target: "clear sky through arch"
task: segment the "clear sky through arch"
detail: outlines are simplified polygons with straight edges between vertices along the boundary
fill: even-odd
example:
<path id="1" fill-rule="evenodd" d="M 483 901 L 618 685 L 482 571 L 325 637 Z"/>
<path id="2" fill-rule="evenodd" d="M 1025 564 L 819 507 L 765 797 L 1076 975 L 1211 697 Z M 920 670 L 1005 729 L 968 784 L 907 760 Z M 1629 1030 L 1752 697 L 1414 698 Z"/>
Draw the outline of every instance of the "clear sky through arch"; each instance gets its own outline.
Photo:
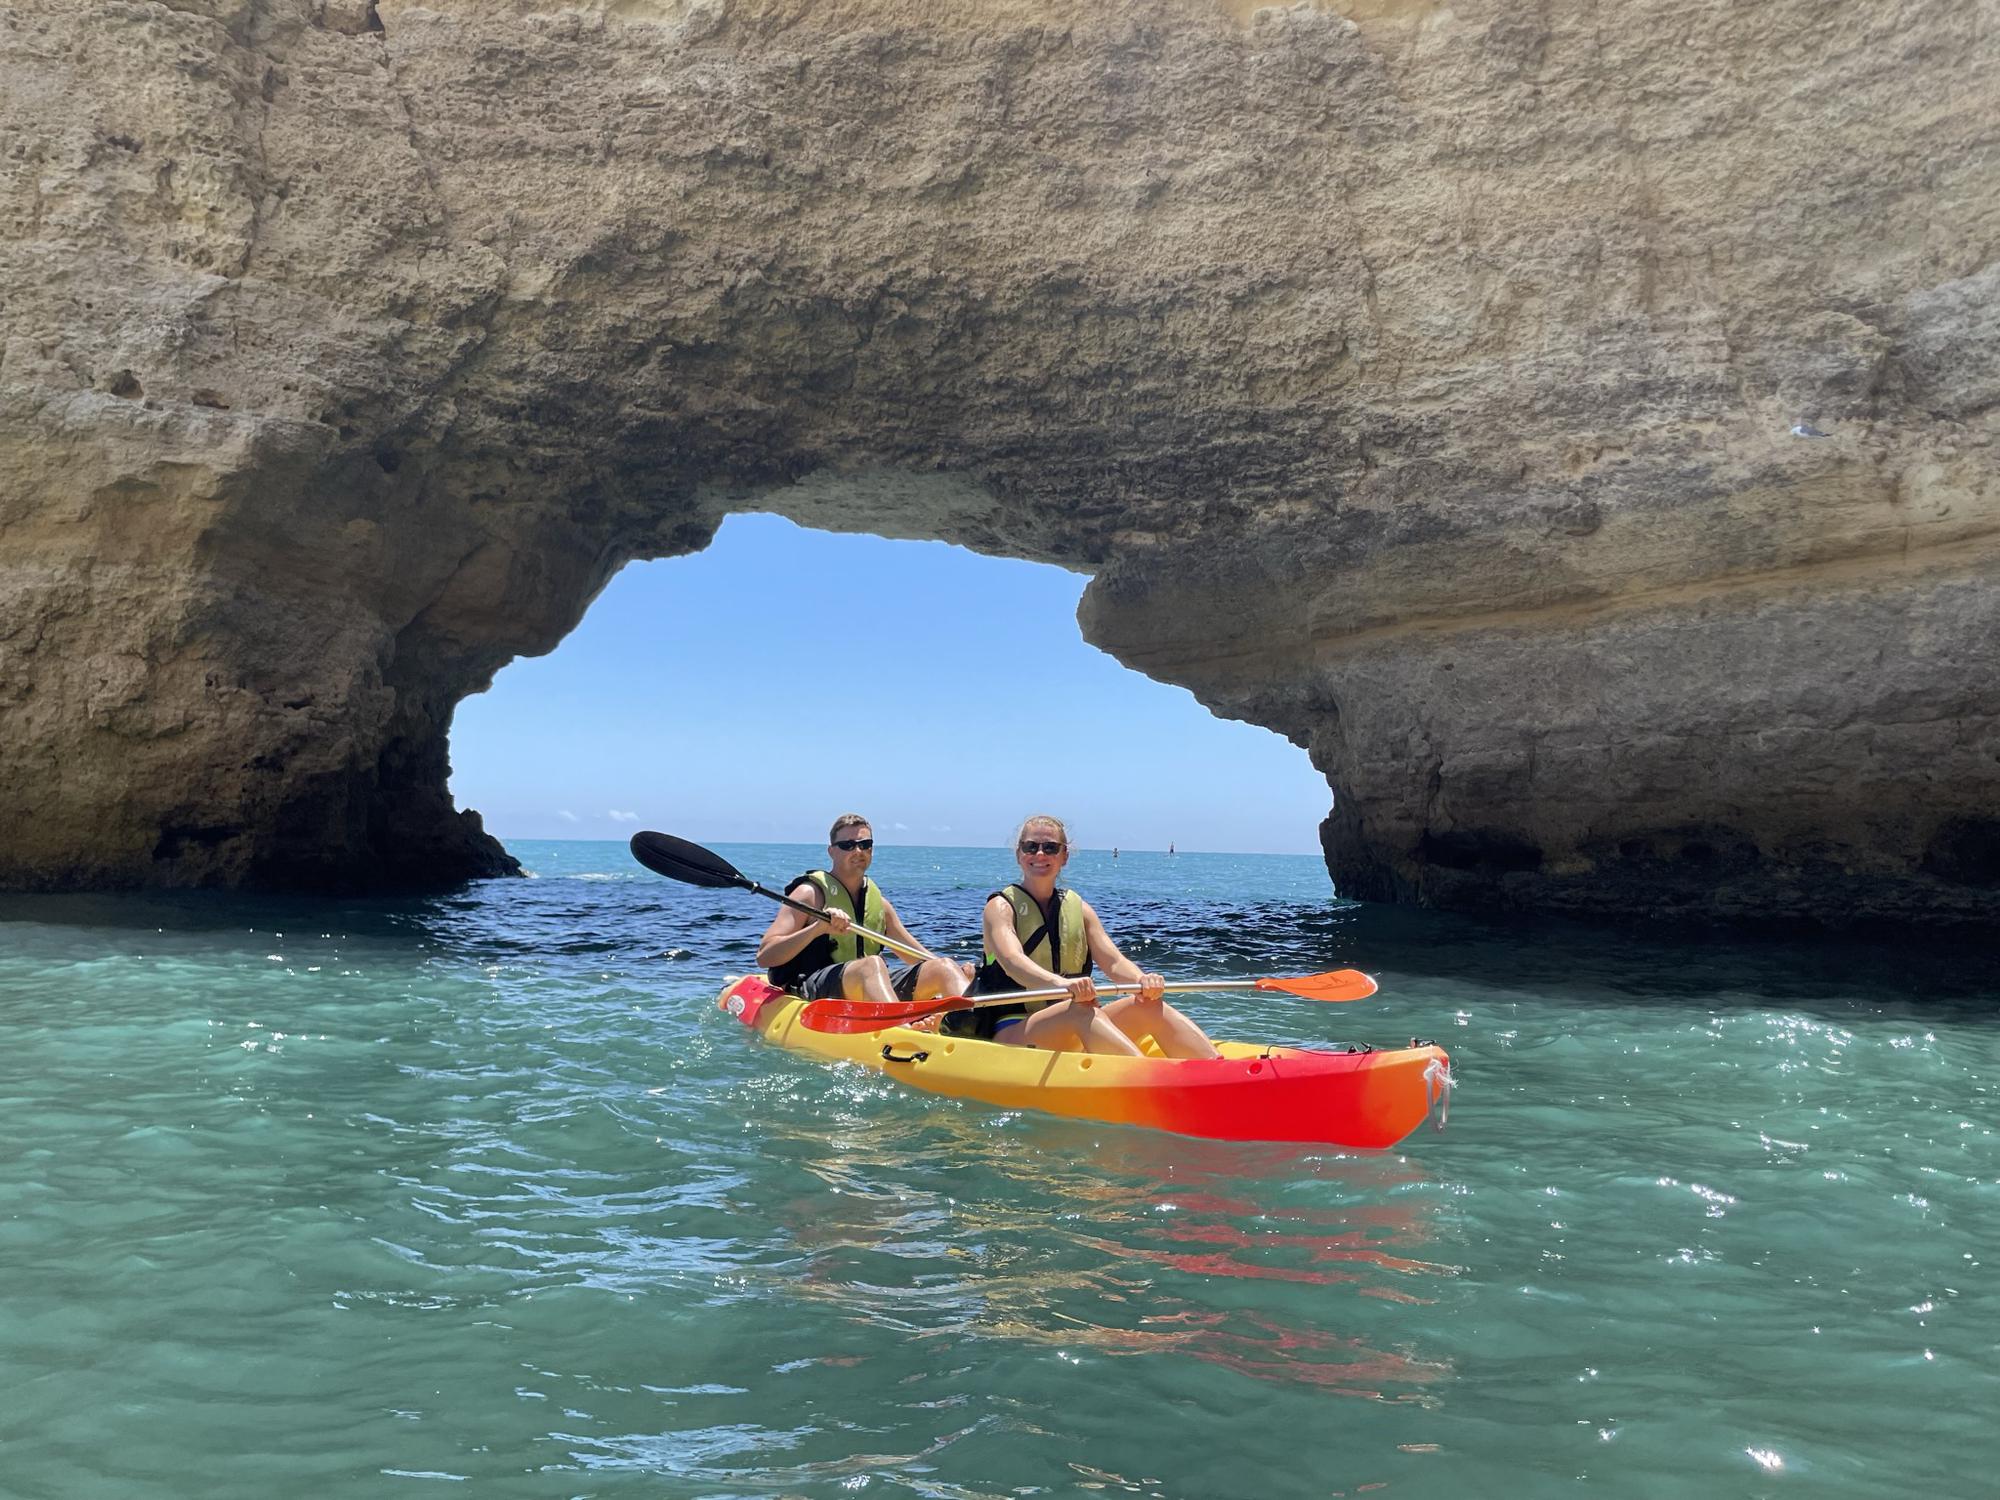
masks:
<path id="1" fill-rule="evenodd" d="M 1080 847 L 1313 853 L 1332 796 L 1304 753 L 1271 731 L 1211 715 L 1185 690 L 1150 680 L 1083 641 L 1074 616 L 1087 577 L 1050 566 L 986 557 L 948 544 L 807 531 L 772 515 L 732 516 L 703 553 L 625 567 L 553 654 L 510 663 L 488 691 L 459 705 L 452 732 L 452 793 L 500 838 L 621 838 L 644 826 L 700 841 L 817 842 L 834 814 L 853 809 L 873 818 L 878 836 L 912 843 L 1001 846 L 1029 811 L 1064 815 Z M 874 717 L 875 733 L 838 732 L 840 703 Z"/>

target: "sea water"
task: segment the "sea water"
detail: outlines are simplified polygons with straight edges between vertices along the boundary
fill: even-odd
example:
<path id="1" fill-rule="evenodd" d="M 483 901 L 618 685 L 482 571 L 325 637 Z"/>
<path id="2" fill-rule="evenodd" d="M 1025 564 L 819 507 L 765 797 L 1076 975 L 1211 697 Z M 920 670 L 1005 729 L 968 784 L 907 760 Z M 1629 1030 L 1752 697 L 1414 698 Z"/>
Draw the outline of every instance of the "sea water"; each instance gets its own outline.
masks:
<path id="1" fill-rule="evenodd" d="M 681 887 L 635 866 L 619 844 L 520 844 L 534 875 L 428 900 L 322 901 L 172 894 L 0 901 L 0 1495 L 10 1497 L 1035 1495 L 1260 1496 L 1979 1496 L 2000 1472 L 1999 983 L 1985 951 L 1929 941 L 1765 943 L 1446 917 L 1342 903 L 1313 858 L 1080 851 L 1069 872 L 1131 956 L 1176 978 L 1368 969 L 1380 995 L 1340 1006 L 1259 993 L 1183 997 L 1214 1035 L 1304 1043 L 1442 1041 L 1458 1076 L 1448 1125 L 1385 1153 L 1202 1141 L 944 1100 L 768 1047 L 713 1005 L 723 974 L 746 970 L 773 906 L 752 894 Z M 981 898 L 1013 872 L 1001 851 L 882 847 L 874 870 L 914 930 L 940 949 L 973 956 Z M 813 848 L 720 846 L 750 876 L 776 885 L 809 865 Z"/>

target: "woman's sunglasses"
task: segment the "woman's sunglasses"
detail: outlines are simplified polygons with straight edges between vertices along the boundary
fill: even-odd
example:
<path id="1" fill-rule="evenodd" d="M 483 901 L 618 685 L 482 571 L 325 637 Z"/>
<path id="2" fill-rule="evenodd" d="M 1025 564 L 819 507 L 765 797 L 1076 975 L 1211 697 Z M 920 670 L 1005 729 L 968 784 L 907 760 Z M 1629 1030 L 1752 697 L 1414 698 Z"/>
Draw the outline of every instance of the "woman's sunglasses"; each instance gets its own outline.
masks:
<path id="1" fill-rule="evenodd" d="M 872 837 L 860 839 L 851 838 L 834 840 L 832 846 L 844 851 L 863 850 L 872 850 L 876 841 Z"/>
<path id="2" fill-rule="evenodd" d="M 1022 854 L 1040 854 L 1052 856 L 1062 853 L 1065 846 L 1061 841 L 1051 841 L 1021 840 L 1017 847 Z"/>

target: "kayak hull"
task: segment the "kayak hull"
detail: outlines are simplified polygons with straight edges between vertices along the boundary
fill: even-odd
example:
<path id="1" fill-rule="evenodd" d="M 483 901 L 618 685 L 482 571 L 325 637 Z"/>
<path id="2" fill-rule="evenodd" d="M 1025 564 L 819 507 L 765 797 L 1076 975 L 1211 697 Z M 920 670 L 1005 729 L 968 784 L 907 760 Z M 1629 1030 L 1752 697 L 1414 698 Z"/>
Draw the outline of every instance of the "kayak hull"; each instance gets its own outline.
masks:
<path id="1" fill-rule="evenodd" d="M 1315 1143 L 1372 1150 L 1392 1147 L 1434 1116 L 1441 1127 L 1451 1085 L 1448 1054 L 1435 1045 L 1345 1053 L 1219 1041 L 1217 1060 L 1177 1060 L 1038 1050 L 900 1026 L 843 1036 L 811 1031 L 799 1019 L 805 1002 L 775 990 L 760 975 L 730 979 L 718 1005 L 768 1041 L 824 1060 L 857 1062 L 917 1089 L 1009 1109 L 1032 1109 L 1075 1118 L 1136 1125 L 1210 1139 Z"/>

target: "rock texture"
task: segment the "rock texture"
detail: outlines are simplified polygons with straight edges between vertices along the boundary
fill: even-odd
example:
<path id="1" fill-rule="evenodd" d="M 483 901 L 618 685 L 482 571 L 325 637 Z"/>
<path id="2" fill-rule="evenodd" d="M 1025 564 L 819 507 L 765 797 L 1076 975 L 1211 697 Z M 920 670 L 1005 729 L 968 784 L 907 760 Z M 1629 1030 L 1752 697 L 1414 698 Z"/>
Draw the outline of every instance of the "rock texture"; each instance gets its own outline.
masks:
<path id="1" fill-rule="evenodd" d="M 514 655 L 550 650 L 623 561 L 700 549 L 733 507 L 1092 568 L 1084 631 L 1129 664 L 1307 745 L 1336 795 L 1327 859 L 1348 893 L 1459 906 L 1990 923 L 2000 914 L 2000 481 L 2000 21 L 1963 0 L 1695 0 L 1346 0 L 1271 9 L 1225 0 L 740 0 L 3 0 L 0 55 L 0 885 L 438 883 L 510 863 L 444 790 L 450 712 Z"/>

